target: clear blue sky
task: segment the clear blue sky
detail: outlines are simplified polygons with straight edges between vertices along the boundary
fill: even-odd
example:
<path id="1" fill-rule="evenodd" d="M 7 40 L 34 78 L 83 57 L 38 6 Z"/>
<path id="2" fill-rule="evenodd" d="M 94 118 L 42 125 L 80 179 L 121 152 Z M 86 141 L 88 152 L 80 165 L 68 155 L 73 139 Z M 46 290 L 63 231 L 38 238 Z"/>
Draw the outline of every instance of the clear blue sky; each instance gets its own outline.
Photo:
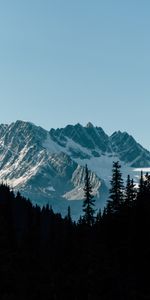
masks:
<path id="1" fill-rule="evenodd" d="M 9 123 L 18 119 L 31 121 L 48 129 L 52 127 L 62 127 L 69 123 L 73 124 L 79 122 L 84 125 L 89 121 L 98 126 L 102 127 L 109 134 L 118 129 L 128 131 L 144 146 L 150 149 L 150 0 L 144 0 L 26 0 L 0 0 L 0 123 Z"/>

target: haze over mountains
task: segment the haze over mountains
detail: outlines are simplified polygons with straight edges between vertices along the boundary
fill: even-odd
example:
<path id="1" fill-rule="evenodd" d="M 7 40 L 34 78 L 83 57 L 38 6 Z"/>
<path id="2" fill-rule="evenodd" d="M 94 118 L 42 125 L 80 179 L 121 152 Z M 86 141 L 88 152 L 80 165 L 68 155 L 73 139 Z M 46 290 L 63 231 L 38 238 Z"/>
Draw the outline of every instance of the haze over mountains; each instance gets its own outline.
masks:
<path id="1" fill-rule="evenodd" d="M 126 179 L 127 173 L 131 175 L 137 183 L 141 168 L 147 171 L 150 169 L 150 152 L 137 143 L 133 137 L 126 132 L 116 131 L 109 137 L 101 127 L 94 127 L 90 122 L 85 127 L 79 124 L 66 126 L 65 128 L 46 130 L 29 122 L 17 121 L 9 125 L 0 124 L 0 180 L 8 183 L 15 191 L 20 190 L 22 194 L 31 199 L 35 203 L 42 205 L 49 204 L 53 206 L 54 210 L 66 214 L 68 204 L 72 209 L 72 213 L 74 217 L 78 216 L 81 212 L 85 171 L 85 165 L 86 163 L 91 171 L 90 175 L 97 207 L 103 207 L 108 195 L 109 184 L 111 176 L 112 164 L 113 160 L 120 160 L 124 179 Z"/>

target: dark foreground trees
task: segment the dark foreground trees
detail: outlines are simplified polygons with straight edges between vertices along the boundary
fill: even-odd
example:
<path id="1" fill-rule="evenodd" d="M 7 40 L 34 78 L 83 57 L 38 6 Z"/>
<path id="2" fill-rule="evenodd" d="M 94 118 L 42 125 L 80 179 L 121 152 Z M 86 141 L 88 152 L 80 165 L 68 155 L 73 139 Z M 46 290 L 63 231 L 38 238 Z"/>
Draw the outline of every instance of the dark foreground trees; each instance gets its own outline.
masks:
<path id="1" fill-rule="evenodd" d="M 4 300 L 24 300 L 28 299 L 61 300 L 67 299 L 76 300 L 80 299 L 105 300 L 121 299 L 125 300 L 146 299 L 150 298 L 149 276 L 147 274 L 150 269 L 150 176 L 148 174 L 145 178 L 142 173 L 139 191 L 133 190 L 133 182 L 128 177 L 127 186 L 123 191 L 116 211 L 116 205 L 114 210 L 105 209 L 104 213 L 99 212 L 92 225 L 87 226 L 86 219 L 82 219 L 76 224 L 71 220 L 70 207 L 67 216 L 63 219 L 60 214 L 54 214 L 53 210 L 48 206 L 42 209 L 37 206 L 33 207 L 30 201 L 21 196 L 19 193 L 15 196 L 6 185 L 0 185 L 0 274 L 1 278 L 0 285 L 0 299 Z"/>

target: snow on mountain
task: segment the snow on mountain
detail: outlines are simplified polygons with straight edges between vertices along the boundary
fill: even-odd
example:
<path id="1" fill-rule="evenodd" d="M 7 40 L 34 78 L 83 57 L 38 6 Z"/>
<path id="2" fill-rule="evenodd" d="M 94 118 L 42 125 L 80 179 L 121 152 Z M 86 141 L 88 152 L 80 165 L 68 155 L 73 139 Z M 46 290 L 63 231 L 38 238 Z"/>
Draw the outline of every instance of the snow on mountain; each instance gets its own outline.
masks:
<path id="1" fill-rule="evenodd" d="M 83 195 L 83 190 L 85 174 L 85 165 L 86 163 L 91 171 L 90 175 L 96 202 L 98 207 L 103 207 L 107 197 L 111 175 L 112 164 L 115 159 L 121 161 L 124 180 L 129 173 L 137 182 L 141 168 L 145 172 L 150 170 L 150 153 L 134 140 L 128 133 L 119 131 L 114 133 L 109 137 L 102 128 L 93 126 L 90 122 L 84 128 L 81 124 L 72 125 L 68 125 L 64 128 L 56 129 L 51 129 L 49 132 L 44 129 L 29 122 L 18 121 L 9 125 L 1 124 L 0 127 L 0 180 L 6 182 L 13 187 L 14 190 L 20 190 L 25 196 L 30 197 L 33 202 L 41 205 L 49 203 L 53 205 L 54 210 L 59 211 L 65 214 L 67 210 L 67 206 L 71 205 L 74 217 L 81 212 L 82 203 Z"/>

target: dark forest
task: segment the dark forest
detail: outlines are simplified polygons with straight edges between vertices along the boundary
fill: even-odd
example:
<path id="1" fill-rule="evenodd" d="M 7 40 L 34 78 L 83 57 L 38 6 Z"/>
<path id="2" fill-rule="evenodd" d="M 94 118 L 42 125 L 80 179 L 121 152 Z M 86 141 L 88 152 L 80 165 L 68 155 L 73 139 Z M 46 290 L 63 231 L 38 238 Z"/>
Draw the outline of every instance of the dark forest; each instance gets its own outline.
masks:
<path id="1" fill-rule="evenodd" d="M 84 190 L 85 198 L 83 202 L 83 214 L 77 222 L 72 221 L 70 207 L 68 207 L 68 213 L 64 219 L 60 214 L 54 213 L 52 207 L 47 206 L 42 208 L 33 205 L 29 199 L 25 199 L 19 192 L 16 194 L 5 184 L 0 184 L 0 300 L 7 300 L 27 299 L 38 300 L 60 300 L 67 299 L 76 300 L 80 299 L 103 300 L 110 300 L 115 299 L 121 300 L 150 299 L 149 271 L 150 269 L 150 175 L 141 173 L 141 176 L 138 188 L 136 188 L 132 179 L 128 176 L 125 186 L 122 178 L 120 162 L 113 162 L 111 185 L 109 198 L 103 211 L 96 211 L 87 166 L 86 170 L 85 185 Z"/>

